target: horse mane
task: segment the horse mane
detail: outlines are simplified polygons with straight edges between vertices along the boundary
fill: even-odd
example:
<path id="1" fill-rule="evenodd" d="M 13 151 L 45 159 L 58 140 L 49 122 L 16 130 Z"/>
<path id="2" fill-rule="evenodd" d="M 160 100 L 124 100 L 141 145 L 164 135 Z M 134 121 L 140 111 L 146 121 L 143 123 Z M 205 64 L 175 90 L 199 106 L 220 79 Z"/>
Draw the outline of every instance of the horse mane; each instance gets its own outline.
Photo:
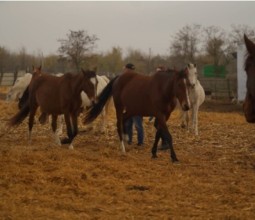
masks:
<path id="1" fill-rule="evenodd" d="M 255 64 L 255 60 L 253 55 L 252 55 L 247 52 L 246 57 L 244 64 L 244 68 L 246 72 L 250 66 Z"/>
<path id="2" fill-rule="evenodd" d="M 245 70 L 247 71 L 250 66 L 255 64 L 255 45 L 246 35 L 245 33 L 244 35 L 244 40 L 247 51 L 246 58 L 244 65 Z"/>

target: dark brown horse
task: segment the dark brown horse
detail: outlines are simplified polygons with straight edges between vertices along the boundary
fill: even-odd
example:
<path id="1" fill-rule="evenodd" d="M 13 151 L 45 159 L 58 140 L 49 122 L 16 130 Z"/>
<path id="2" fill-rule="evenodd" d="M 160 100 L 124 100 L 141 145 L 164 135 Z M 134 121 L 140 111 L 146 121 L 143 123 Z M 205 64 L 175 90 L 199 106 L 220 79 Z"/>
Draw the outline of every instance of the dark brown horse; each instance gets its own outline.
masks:
<path id="1" fill-rule="evenodd" d="M 167 127 L 166 122 L 169 118 L 176 105 L 176 97 L 180 102 L 183 110 L 188 110 L 190 106 L 187 90 L 188 81 L 186 69 L 181 71 L 169 70 L 170 69 L 158 72 L 150 76 L 141 75 L 136 73 L 125 73 L 112 79 L 99 96 L 97 104 L 90 109 L 87 116 L 85 118 L 85 124 L 93 121 L 98 116 L 108 99 L 113 95 L 114 104 L 116 109 L 117 123 L 117 127 L 119 138 L 120 139 L 122 152 L 125 153 L 125 149 L 123 139 L 123 135 L 125 126 L 123 126 L 126 120 L 130 117 L 135 115 L 146 116 L 153 116 L 157 118 L 158 123 L 155 141 L 152 148 L 152 157 L 156 158 L 157 147 L 160 136 L 164 134 L 168 141 L 170 148 L 171 157 L 173 162 L 178 161 L 172 145 L 172 138 Z"/>
<path id="2" fill-rule="evenodd" d="M 245 63 L 245 69 L 247 76 L 246 86 L 247 90 L 245 100 L 243 106 L 243 108 L 247 122 L 251 123 L 255 123 L 255 45 L 252 41 L 248 39 L 246 35 L 244 35 L 244 39 L 246 47 L 248 52 Z"/>
<path id="3" fill-rule="evenodd" d="M 64 114 L 67 130 L 68 138 L 63 139 L 60 143 L 70 143 L 69 148 L 72 148 L 72 142 L 78 131 L 77 122 L 77 118 L 81 110 L 81 92 L 84 91 L 90 100 L 95 101 L 96 91 L 95 85 L 96 83 L 96 75 L 94 71 L 86 71 L 82 70 L 82 73 L 71 74 L 71 73 L 64 74 L 62 77 L 58 77 L 47 74 L 41 72 L 41 67 L 34 69 L 33 76 L 28 89 L 28 97 L 22 108 L 20 110 L 12 119 L 11 117 L 9 124 L 12 126 L 20 124 L 29 114 L 29 141 L 31 138 L 31 134 L 34 121 L 34 117 L 37 109 L 39 106 L 43 113 L 52 115 L 52 129 L 55 134 L 56 140 L 60 145 L 59 137 L 56 134 L 56 129 L 57 125 L 56 123 L 58 115 Z"/>

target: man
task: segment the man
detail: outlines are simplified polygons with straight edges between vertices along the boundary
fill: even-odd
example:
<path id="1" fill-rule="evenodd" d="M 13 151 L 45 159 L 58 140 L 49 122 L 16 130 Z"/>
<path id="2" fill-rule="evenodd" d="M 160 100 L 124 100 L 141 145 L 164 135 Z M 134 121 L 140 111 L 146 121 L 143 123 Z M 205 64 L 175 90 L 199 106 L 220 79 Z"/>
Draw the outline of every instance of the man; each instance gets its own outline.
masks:
<path id="1" fill-rule="evenodd" d="M 134 116 L 130 118 L 125 122 L 125 129 L 128 136 L 128 143 L 129 145 L 132 144 L 133 129 L 133 125 L 134 125 L 137 131 L 137 144 L 138 146 L 142 146 L 144 141 L 144 137 L 143 122 L 143 118 L 140 116 Z M 131 63 L 129 63 L 125 65 L 123 69 L 123 74 L 127 74 L 131 72 L 134 72 L 135 68 L 135 66 Z"/>

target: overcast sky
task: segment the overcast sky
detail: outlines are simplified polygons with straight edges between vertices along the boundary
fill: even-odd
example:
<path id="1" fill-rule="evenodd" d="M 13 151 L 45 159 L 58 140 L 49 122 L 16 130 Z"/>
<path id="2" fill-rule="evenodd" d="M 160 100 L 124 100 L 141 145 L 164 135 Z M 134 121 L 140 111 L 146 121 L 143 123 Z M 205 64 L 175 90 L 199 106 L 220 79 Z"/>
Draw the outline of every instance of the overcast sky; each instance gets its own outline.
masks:
<path id="1" fill-rule="evenodd" d="M 255 2 L 182 2 L 178 1 L 174 2 L 170 1 L 155 2 L 147 1 L 136 2 L 132 1 L 126 2 L 120 1 L 106 2 L 108 1 L 98 2 L 97 1 L 91 2 L 84 1 L 72 2 L 0 2 L 0 46 L 4 46 L 7 49 L 18 52 L 23 46 L 28 53 L 36 54 L 40 51 L 45 55 L 52 53 L 56 53 L 60 43 L 56 40 L 65 38 L 69 30 L 86 30 L 89 35 L 95 34 L 98 38 L 96 52 L 109 52 L 113 46 L 120 46 L 125 52 L 128 48 L 138 49 L 144 52 L 148 52 L 150 47 L 153 54 L 167 55 L 169 51 L 170 41 L 170 36 L 175 35 L 184 25 L 201 24 L 203 27 L 213 25 L 224 28 L 227 32 L 230 28 L 231 24 L 244 24 L 255 28 Z"/>

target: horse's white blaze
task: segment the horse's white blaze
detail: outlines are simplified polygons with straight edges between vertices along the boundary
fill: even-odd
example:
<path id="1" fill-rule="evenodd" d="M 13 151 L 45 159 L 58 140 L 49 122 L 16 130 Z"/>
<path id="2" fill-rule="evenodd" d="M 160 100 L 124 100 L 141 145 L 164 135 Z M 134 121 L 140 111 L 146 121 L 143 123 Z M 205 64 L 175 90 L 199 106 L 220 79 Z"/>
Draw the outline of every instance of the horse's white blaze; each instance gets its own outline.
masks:
<path id="1" fill-rule="evenodd" d="M 90 80 L 94 86 L 94 88 L 95 98 L 97 95 L 97 82 L 98 82 L 96 77 L 91 78 Z"/>

